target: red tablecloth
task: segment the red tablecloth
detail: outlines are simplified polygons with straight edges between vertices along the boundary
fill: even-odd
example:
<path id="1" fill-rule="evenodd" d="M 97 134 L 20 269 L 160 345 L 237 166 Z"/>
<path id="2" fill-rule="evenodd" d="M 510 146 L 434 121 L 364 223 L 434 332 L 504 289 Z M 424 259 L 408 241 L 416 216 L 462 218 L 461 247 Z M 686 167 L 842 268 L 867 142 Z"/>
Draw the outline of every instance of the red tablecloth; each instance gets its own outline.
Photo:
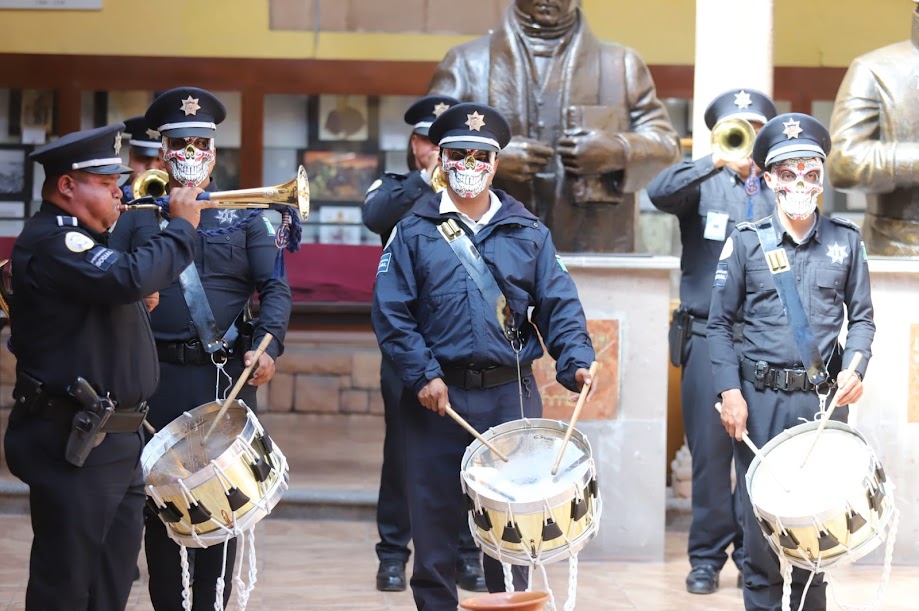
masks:
<path id="1" fill-rule="evenodd" d="M 297 253 L 285 253 L 287 273 L 295 303 L 328 302 L 371 302 L 375 276 L 382 247 L 320 244 L 303 244 Z M 0 259 L 8 258 L 15 240 L 12 236 L 0 238 Z"/>

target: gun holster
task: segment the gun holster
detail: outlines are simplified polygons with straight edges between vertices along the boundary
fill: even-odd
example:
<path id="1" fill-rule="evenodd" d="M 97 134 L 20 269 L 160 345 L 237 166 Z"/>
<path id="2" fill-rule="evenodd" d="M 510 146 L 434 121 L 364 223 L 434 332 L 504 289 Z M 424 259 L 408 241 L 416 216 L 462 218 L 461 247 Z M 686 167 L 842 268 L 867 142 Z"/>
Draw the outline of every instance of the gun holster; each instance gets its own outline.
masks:
<path id="1" fill-rule="evenodd" d="M 692 331 L 692 317 L 688 310 L 681 308 L 674 310 L 668 336 L 668 340 L 670 352 L 670 362 L 675 367 L 681 367 L 685 361 L 685 349 Z"/>
<path id="2" fill-rule="evenodd" d="M 76 381 L 68 388 L 68 392 L 82 408 L 74 414 L 70 433 L 67 440 L 65 451 L 65 460 L 74 466 L 81 467 L 92 449 L 99 445 L 104 438 L 103 428 L 114 411 L 114 402 L 107 396 L 99 396 L 88 382 L 79 376 Z"/>

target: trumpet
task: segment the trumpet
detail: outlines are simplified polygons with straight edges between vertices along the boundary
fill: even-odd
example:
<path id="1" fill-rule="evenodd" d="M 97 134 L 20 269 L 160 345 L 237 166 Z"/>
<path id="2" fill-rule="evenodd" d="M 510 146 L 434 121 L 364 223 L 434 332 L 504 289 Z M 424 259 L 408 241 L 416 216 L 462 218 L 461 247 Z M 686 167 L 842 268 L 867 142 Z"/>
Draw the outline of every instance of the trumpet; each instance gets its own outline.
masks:
<path id="1" fill-rule="evenodd" d="M 722 159 L 729 162 L 737 161 L 748 158 L 752 153 L 756 134 L 752 125 L 746 120 L 735 118 L 727 118 L 716 123 L 713 127 L 711 133 L 713 151 Z"/>
<path id="2" fill-rule="evenodd" d="M 305 168 L 301 165 L 295 178 L 284 183 L 275 186 L 214 192 L 205 192 L 198 195 L 197 200 L 204 202 L 201 207 L 208 208 L 235 209 L 248 209 L 269 208 L 288 212 L 291 207 L 298 212 L 301 221 L 307 221 L 310 209 L 309 182 Z M 160 188 L 164 194 L 168 185 L 168 175 L 160 170 L 149 170 L 139 176 L 132 184 L 136 198 L 130 202 L 119 207 L 121 211 L 140 210 L 159 210 L 160 206 L 154 203 L 146 203 L 140 200 L 156 197 L 154 193 Z"/>
<path id="3" fill-rule="evenodd" d="M 441 192 L 447 187 L 447 180 L 443 173 L 441 166 L 437 164 L 431 173 L 431 186 L 436 194 Z"/>

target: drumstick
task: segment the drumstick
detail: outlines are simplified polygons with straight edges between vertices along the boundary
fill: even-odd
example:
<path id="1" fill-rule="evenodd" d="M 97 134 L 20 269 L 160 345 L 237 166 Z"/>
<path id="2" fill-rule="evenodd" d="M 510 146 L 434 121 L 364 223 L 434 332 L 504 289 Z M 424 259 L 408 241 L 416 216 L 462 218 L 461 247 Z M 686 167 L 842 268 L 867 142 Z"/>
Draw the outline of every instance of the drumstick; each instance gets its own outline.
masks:
<path id="1" fill-rule="evenodd" d="M 562 459 L 566 448 L 574 429 L 574 426 L 585 401 L 594 377 L 598 368 L 598 361 L 593 361 L 589 369 L 590 382 L 584 384 L 582 388 L 572 415 L 572 417 L 562 443 L 555 463 L 551 472 L 553 476 L 557 474 Z"/>
<path id="2" fill-rule="evenodd" d="M 772 470 L 770 465 L 765 456 L 756 446 L 749 437 L 748 433 L 745 430 L 742 434 L 742 438 L 744 442 L 753 452 L 756 456 L 760 459 L 761 463 L 783 489 L 787 494 L 790 490 L 783 482 L 776 472 Z M 722 412 L 722 406 L 721 402 L 717 402 L 715 405 L 716 410 L 720 413 Z"/>
<path id="3" fill-rule="evenodd" d="M 274 337 L 269 333 L 266 334 L 258 346 L 252 358 L 252 362 L 243 371 L 229 395 L 223 402 L 218 413 L 207 432 L 201 440 L 201 445 L 204 445 L 208 437 L 225 414 L 230 405 L 235 399 L 253 369 L 257 366 L 259 358 L 265 351 Z"/>
<path id="4" fill-rule="evenodd" d="M 449 404 L 445 408 L 446 414 L 450 416 L 453 420 L 459 424 L 498 457 L 505 462 L 510 461 L 507 457 L 483 437 L 464 419 L 457 413 L 456 413 Z"/>
<path id="5" fill-rule="evenodd" d="M 803 470 L 817 443 L 822 432 L 825 428 L 838 403 L 838 398 L 841 389 L 838 389 L 831 401 L 830 405 L 820 423 L 816 431 L 815 437 L 809 450 L 805 456 L 800 466 Z M 856 351 L 846 371 L 853 376 L 855 370 L 862 358 L 862 354 Z"/>
<path id="6" fill-rule="evenodd" d="M 152 435 L 156 435 L 156 430 L 145 418 L 143 421 L 143 425 L 146 430 Z"/>

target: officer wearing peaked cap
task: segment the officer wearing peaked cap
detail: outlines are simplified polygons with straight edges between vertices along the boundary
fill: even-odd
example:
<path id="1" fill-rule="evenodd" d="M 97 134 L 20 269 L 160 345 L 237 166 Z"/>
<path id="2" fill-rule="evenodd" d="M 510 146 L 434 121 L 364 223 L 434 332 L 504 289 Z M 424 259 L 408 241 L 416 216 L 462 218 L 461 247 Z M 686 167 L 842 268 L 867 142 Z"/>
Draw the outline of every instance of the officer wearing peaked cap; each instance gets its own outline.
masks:
<path id="1" fill-rule="evenodd" d="M 731 466 L 733 447 L 712 407 L 714 393 L 708 340 L 705 329 L 711 298 L 711 285 L 719 255 L 727 237 L 738 223 L 765 217 L 774 207 L 773 193 L 763 183 L 762 172 L 749 157 L 733 160 L 723 159 L 716 148 L 712 154 L 692 160 L 685 160 L 663 171 L 650 182 L 647 192 L 653 205 L 662 211 L 676 215 L 679 221 L 682 244 L 680 294 L 680 307 L 674 314 L 670 332 L 671 361 L 681 368 L 681 404 L 687 443 L 692 456 L 692 505 L 693 513 L 688 542 L 688 553 L 691 569 L 685 580 L 687 591 L 697 594 L 710 594 L 718 589 L 720 571 L 728 559 L 728 548 L 733 545 L 731 559 L 740 568 L 743 555 L 743 533 L 740 525 L 736 494 L 732 493 Z M 757 131 L 777 113 L 769 96 L 749 88 L 735 88 L 714 97 L 703 115 L 710 130 L 724 120 L 745 120 Z"/>
<path id="2" fill-rule="evenodd" d="M 458 605 L 455 570 L 455 535 L 466 523 L 466 505 L 458 477 L 464 451 L 473 438 L 452 419 L 444 418 L 448 405 L 481 432 L 507 421 L 542 415 L 542 406 L 530 363 L 544 354 L 536 330 L 557 359 L 558 379 L 568 390 L 577 391 L 589 380 L 589 366 L 595 357 L 576 288 L 557 254 L 548 229 L 520 202 L 490 187 L 498 164 L 499 150 L 508 143 L 510 132 L 506 121 L 495 109 L 484 105 L 463 103 L 449 108 L 434 121 L 428 135 L 441 149 L 440 167 L 448 184 L 438 197 L 429 198 L 398 224 L 383 252 L 375 283 L 372 321 L 384 358 L 391 359 L 405 389 L 399 400 L 405 430 L 406 474 L 415 554 L 411 585 L 417 608 L 429 611 L 455 611 Z M 447 235 L 484 259 L 493 281 L 506 296 L 508 308 L 498 308 L 491 291 L 480 292 L 476 283 L 488 281 L 478 271 L 475 277 L 448 241 Z M 504 591 L 503 569 L 498 561 L 486 555 L 483 565 L 488 590 Z M 515 589 L 526 588 L 526 567 L 513 567 Z M 526 316 L 532 307 L 532 323 Z"/>
<path id="3" fill-rule="evenodd" d="M 391 361 L 384 358 L 381 362 L 381 390 L 383 398 L 386 431 L 383 450 L 383 460 L 377 509 L 377 524 L 380 540 L 376 546 L 379 565 L 376 577 L 376 588 L 382 591 L 400 591 L 406 589 L 405 566 L 410 555 L 411 526 L 405 485 L 404 436 L 399 410 L 399 398 L 402 392 L 402 383 Z M 429 127 L 439 115 L 460 101 L 448 96 L 437 95 L 420 98 L 405 111 L 404 120 L 412 129 L 407 148 L 407 166 L 413 170 L 407 174 L 384 173 L 368 190 L 362 211 L 363 223 L 380 236 L 384 245 L 387 241 L 396 223 L 443 189 L 443 176 L 438 169 L 440 149 L 428 139 Z M 482 591 L 486 589 L 480 553 L 467 526 L 461 525 L 457 549 L 457 584 L 465 590 Z"/>
<path id="4" fill-rule="evenodd" d="M 144 116 L 136 116 L 125 120 L 125 131 L 128 136 L 129 153 L 128 165 L 131 170 L 131 174 L 122 186 L 125 202 L 133 200 L 132 183 L 143 172 L 153 169 L 158 170 L 165 170 L 165 165 L 160 154 L 162 140 L 159 132 L 149 126 Z"/>
<path id="5" fill-rule="evenodd" d="M 754 146 L 754 160 L 764 168 L 766 185 L 775 193 L 776 205 L 771 215 L 752 223 L 740 223 L 724 245 L 715 274 L 707 329 L 716 390 L 723 403 L 721 422 L 734 441 L 737 482 L 743 514 L 745 553 L 743 572 L 745 608 L 780 610 L 784 583 L 779 561 L 759 527 L 745 480 L 754 455 L 741 441 L 745 428 L 757 448 L 803 420 L 812 420 L 821 407 L 817 391 L 835 393 L 841 408 L 859 399 L 875 330 L 867 262 L 858 227 L 847 220 L 823 216 L 817 209 L 817 199 L 823 188 L 823 165 L 831 144 L 827 130 L 816 118 L 800 113 L 787 113 L 771 119 L 758 134 Z M 826 609 L 826 583 L 818 573 L 807 590 L 808 572 L 794 567 L 791 579 L 791 606 L 796 609 L 805 597 L 804 610 Z M 733 327 L 738 322 L 745 324 L 739 354 L 733 340 Z M 847 369 L 857 351 L 863 357 L 853 376 L 842 370 Z M 839 334 L 844 318 L 849 318 L 845 348 L 840 345 Z M 846 410 L 835 410 L 834 417 L 844 418 Z"/>
<path id="6" fill-rule="evenodd" d="M 26 609 L 47 611 L 83 609 L 101 611 L 124 609 L 131 589 L 141 537 L 144 491 L 139 459 L 142 445 L 140 427 L 159 378 L 149 321 L 142 297 L 172 283 L 192 260 L 194 232 L 198 221 L 197 190 L 183 189 L 175 192 L 174 222 L 152 241 L 129 254 L 109 248 L 107 231 L 118 218 L 121 193 L 117 183 L 125 168 L 120 157 L 122 123 L 67 135 L 35 151 L 30 157 L 44 166 L 43 202 L 37 214 L 27 221 L 12 252 L 11 344 L 17 358 L 15 400 L 5 438 L 5 454 L 10 471 L 29 486 L 33 536 Z M 114 407 L 106 420 L 99 415 Z"/>
<path id="7" fill-rule="evenodd" d="M 195 239 L 196 261 L 189 274 L 159 291 L 159 304 L 149 313 L 162 375 L 158 389 L 150 400 L 149 422 L 158 430 L 168 425 L 181 414 L 227 393 L 255 353 L 251 348 L 269 332 L 274 338 L 253 366 L 253 371 L 238 398 L 257 411 L 256 387 L 268 383 L 275 373 L 275 359 L 281 354 L 291 308 L 291 296 L 286 277 L 274 275 L 277 252 L 275 229 L 263 211 L 208 208 L 201 211 L 201 225 Z M 217 189 L 211 175 L 216 159 L 217 125 L 227 117 L 223 104 L 212 93 L 195 87 L 181 87 L 164 92 L 153 101 L 145 115 L 148 125 L 160 132 L 170 187 L 193 185 L 211 192 Z M 156 611 L 178 611 L 183 609 L 183 574 L 179 546 L 168 536 L 166 527 L 155 512 L 146 512 L 145 541 L 151 601 Z M 223 544 L 189 551 L 188 558 L 195 577 L 190 587 L 195 609 L 214 609 L 216 604 L 228 605 L 231 594 L 230 580 L 218 591 L 220 579 L 233 573 L 237 542 L 234 537 Z M 150 211 L 129 212 L 118 224 L 113 236 L 125 249 L 138 248 L 160 232 L 159 222 Z M 256 291 L 259 296 L 259 319 L 251 319 L 249 301 Z M 215 365 L 220 364 L 225 375 L 220 375 Z"/>

